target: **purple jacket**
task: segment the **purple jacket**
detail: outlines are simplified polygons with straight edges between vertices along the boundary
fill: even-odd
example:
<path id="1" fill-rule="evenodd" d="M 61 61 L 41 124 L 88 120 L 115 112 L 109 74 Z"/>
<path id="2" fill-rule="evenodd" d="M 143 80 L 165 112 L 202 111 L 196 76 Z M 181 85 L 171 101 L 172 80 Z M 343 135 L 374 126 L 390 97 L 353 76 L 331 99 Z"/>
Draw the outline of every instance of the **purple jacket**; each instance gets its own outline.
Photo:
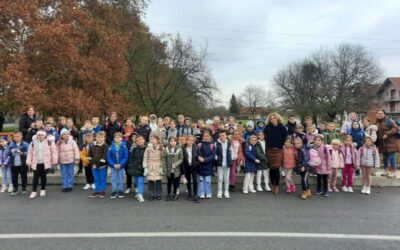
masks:
<path id="1" fill-rule="evenodd" d="M 359 167 L 358 155 L 358 151 L 357 150 L 353 145 L 350 149 L 352 157 L 352 161 L 354 168 Z M 346 165 L 346 147 L 343 145 L 341 145 L 340 149 L 343 154 L 344 158 L 344 162 Z"/>
<path id="2" fill-rule="evenodd" d="M 7 166 L 9 165 L 10 158 L 9 153 L 9 149 L 7 148 L 8 147 L 4 148 L 0 146 L 0 166 L 4 165 Z"/>

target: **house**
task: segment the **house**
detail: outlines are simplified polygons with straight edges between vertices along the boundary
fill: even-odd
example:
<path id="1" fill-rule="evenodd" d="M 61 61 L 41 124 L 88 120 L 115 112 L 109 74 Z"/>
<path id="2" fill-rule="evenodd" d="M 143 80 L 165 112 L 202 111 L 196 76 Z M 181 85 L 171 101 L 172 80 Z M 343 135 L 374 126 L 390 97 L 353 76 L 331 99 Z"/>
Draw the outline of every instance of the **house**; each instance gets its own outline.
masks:
<path id="1" fill-rule="evenodd" d="M 400 119 L 400 77 L 388 77 L 383 83 L 378 90 L 376 94 L 377 106 L 375 113 L 378 109 L 382 109 L 386 111 L 387 115 L 395 119 Z"/>

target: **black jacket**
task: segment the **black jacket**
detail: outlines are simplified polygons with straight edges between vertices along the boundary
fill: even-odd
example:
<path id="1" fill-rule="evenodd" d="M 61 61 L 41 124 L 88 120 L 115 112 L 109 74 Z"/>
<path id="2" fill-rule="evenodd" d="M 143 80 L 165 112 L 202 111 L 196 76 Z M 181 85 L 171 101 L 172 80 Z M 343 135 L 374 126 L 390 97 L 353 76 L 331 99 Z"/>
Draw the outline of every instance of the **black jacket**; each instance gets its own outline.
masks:
<path id="1" fill-rule="evenodd" d="M 186 169 L 197 169 L 198 163 L 196 157 L 197 147 L 194 143 L 192 146 L 191 166 L 190 164 L 189 166 L 189 157 L 187 152 L 186 147 L 183 147 L 183 167 L 184 173 Z"/>
<path id="2" fill-rule="evenodd" d="M 106 167 L 107 163 L 107 158 L 108 146 L 105 142 L 101 145 L 94 143 L 93 145 L 89 147 L 88 159 L 91 166 L 94 164 L 99 168 L 100 167 Z"/>
<path id="3" fill-rule="evenodd" d="M 290 136 L 295 133 L 295 128 L 297 124 L 298 123 L 292 123 L 288 122 L 286 126 L 287 127 L 288 135 L 290 135 Z"/>
<path id="4" fill-rule="evenodd" d="M 30 128 L 32 123 L 36 121 L 36 115 L 33 115 L 33 118 L 31 118 L 26 114 L 25 114 L 21 116 L 19 123 L 19 131 L 22 132 L 23 136 L 23 140 L 25 140 L 26 142 L 26 137 L 28 133 L 29 128 Z"/>
<path id="5" fill-rule="evenodd" d="M 216 154 L 217 158 L 216 162 L 216 166 L 222 166 L 223 158 L 222 145 L 218 140 L 216 143 Z M 228 139 L 227 141 L 227 150 L 226 154 L 227 160 L 227 167 L 231 167 L 232 163 L 231 147 L 231 143 Z"/>
<path id="6" fill-rule="evenodd" d="M 286 127 L 281 124 L 276 125 L 278 126 L 273 126 L 272 124 L 268 124 L 264 129 L 264 133 L 266 137 L 266 148 L 277 148 L 282 149 L 286 138 L 288 135 Z"/>
<path id="7" fill-rule="evenodd" d="M 149 142 L 151 131 L 151 129 L 149 125 L 148 124 L 144 126 L 139 124 L 140 125 L 136 126 L 135 132 L 139 135 L 143 136 L 146 142 Z M 161 141 L 161 138 L 160 139 Z"/>
<path id="8" fill-rule="evenodd" d="M 147 147 L 146 145 L 142 147 L 135 147 L 130 150 L 129 154 L 129 158 L 126 170 L 129 175 L 136 176 L 143 176 L 144 171 L 143 164 L 143 160 L 145 151 Z"/>
<path id="9" fill-rule="evenodd" d="M 103 127 L 103 131 L 107 132 L 106 133 L 106 141 L 108 145 L 112 145 L 111 144 L 114 138 L 114 134 L 118 132 L 120 132 L 122 133 L 123 128 L 121 123 L 117 121 L 116 121 L 113 123 L 112 123 L 109 121 L 108 123 L 107 121 Z"/>

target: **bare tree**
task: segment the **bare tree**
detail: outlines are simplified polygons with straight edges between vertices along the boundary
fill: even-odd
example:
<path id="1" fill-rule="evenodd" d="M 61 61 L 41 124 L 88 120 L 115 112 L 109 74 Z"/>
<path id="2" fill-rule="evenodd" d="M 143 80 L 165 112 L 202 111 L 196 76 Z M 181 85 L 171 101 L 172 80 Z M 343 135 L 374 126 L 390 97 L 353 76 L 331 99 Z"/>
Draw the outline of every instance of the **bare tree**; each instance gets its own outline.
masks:
<path id="1" fill-rule="evenodd" d="M 241 101 L 244 107 L 248 108 L 252 116 L 253 121 L 255 118 L 256 113 L 262 109 L 267 107 L 268 105 L 272 103 L 272 99 L 267 98 L 271 95 L 271 94 L 266 91 L 263 87 L 259 86 L 255 86 L 250 84 L 251 85 L 246 86 L 241 96 Z"/>

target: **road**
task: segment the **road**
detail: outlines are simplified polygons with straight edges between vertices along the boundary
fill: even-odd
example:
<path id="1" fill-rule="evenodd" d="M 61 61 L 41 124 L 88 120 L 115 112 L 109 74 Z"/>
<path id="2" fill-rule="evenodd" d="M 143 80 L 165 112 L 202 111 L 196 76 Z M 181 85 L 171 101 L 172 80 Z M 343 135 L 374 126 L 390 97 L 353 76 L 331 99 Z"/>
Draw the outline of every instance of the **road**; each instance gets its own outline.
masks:
<path id="1" fill-rule="evenodd" d="M 400 188 L 374 188 L 371 195 L 367 196 L 356 193 L 343 193 L 335 194 L 328 198 L 322 197 L 314 197 L 305 201 L 299 199 L 297 195 L 288 195 L 284 193 L 277 196 L 267 193 L 247 194 L 233 193 L 231 199 L 218 200 L 214 198 L 197 204 L 181 199 L 175 202 L 156 201 L 140 203 L 134 200 L 132 195 L 123 199 L 88 199 L 88 192 L 77 187 L 72 193 L 60 193 L 60 186 L 49 186 L 47 197 L 30 200 L 26 197 L 11 197 L 6 194 L 0 194 L 0 249 L 23 249 L 29 245 L 29 249 L 184 249 L 400 249 Z M 220 232 L 220 236 L 215 236 L 212 232 Z M 383 236 L 395 236 L 385 240 Z M 304 233 L 300 238 L 296 233 Z M 145 236 L 141 233 L 154 233 Z M 127 233 L 124 237 L 119 233 Z"/>

